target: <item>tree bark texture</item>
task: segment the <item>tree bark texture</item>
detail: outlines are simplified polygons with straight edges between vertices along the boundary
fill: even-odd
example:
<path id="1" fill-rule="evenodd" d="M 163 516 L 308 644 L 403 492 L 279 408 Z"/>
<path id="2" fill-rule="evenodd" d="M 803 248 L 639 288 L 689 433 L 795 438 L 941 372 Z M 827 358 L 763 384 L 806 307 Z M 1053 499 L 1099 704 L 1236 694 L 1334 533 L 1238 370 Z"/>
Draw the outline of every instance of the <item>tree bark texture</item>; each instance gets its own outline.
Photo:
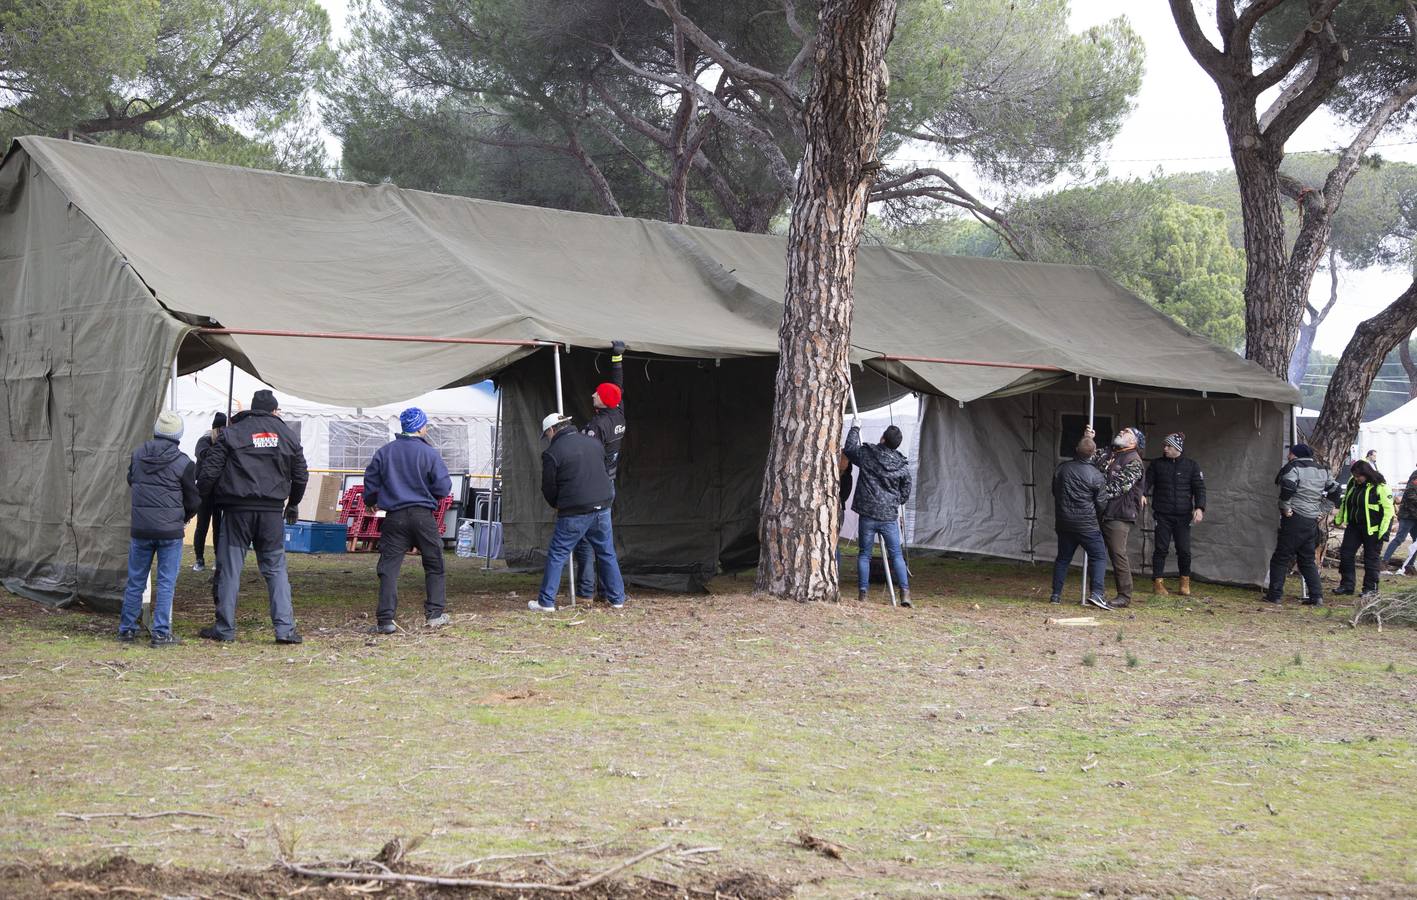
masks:
<path id="1" fill-rule="evenodd" d="M 1316 457 L 1331 467 L 1341 465 L 1345 453 L 1355 439 L 1369 392 L 1385 358 L 1401 342 L 1408 340 L 1417 325 L 1417 279 L 1382 312 L 1361 323 L 1345 349 L 1335 369 L 1310 441 Z"/>
<path id="2" fill-rule="evenodd" d="M 1417 399 L 1417 362 L 1414 362 L 1411 350 L 1411 343 L 1410 339 L 1399 342 L 1400 359 L 1409 382 L 1408 392 L 1410 399 Z"/>
<path id="3" fill-rule="evenodd" d="M 852 314 L 854 265 L 874 175 L 880 166 L 876 156 L 885 118 L 888 77 L 883 57 L 894 33 L 896 0 L 827 0 L 821 8 L 813 76 L 803 114 L 805 149 L 796 185 L 787 250 L 785 313 L 779 333 L 779 356 L 773 419 L 761 504 L 761 552 L 756 589 L 769 595 L 801 601 L 837 599 L 838 477 L 836 463 L 841 443 L 842 414 L 850 385 L 848 354 Z"/>

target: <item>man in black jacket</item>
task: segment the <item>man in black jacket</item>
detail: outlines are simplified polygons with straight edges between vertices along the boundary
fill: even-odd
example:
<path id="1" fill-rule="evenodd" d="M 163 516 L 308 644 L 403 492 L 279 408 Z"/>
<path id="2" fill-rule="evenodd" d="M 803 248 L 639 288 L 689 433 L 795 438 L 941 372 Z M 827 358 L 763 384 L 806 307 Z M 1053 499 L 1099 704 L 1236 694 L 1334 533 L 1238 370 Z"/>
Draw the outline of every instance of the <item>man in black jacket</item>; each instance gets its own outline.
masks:
<path id="1" fill-rule="evenodd" d="M 268 587 L 270 611 L 277 644 L 297 644 L 303 641 L 295 627 L 284 549 L 283 520 L 293 523 L 308 481 L 308 471 L 302 449 L 292 430 L 281 420 L 275 395 L 269 390 L 256 391 L 249 410 L 236 414 L 207 454 L 197 477 L 201 494 L 223 509 L 224 522 L 217 550 L 217 603 L 215 624 L 198 632 L 204 638 L 217 641 L 235 640 L 235 614 L 238 591 L 247 548 L 254 546 L 260 571 Z"/>
<path id="2" fill-rule="evenodd" d="M 1144 480 L 1143 493 L 1150 496 L 1155 520 L 1154 549 L 1152 561 L 1153 594 L 1164 595 L 1168 593 L 1164 583 L 1164 567 L 1174 536 L 1180 580 L 1179 594 L 1190 597 L 1191 555 L 1191 525 L 1202 522 L 1206 503 L 1206 493 L 1203 473 L 1198 463 L 1183 455 L 1185 434 L 1177 432 L 1166 436 L 1163 448 L 1163 457 L 1150 463 Z"/>
<path id="3" fill-rule="evenodd" d="M 538 599 L 528 602 L 532 611 L 553 612 L 562 570 L 577 544 L 584 538 L 589 540 L 596 558 L 598 575 L 610 605 L 617 609 L 624 607 L 625 593 L 614 546 L 610 510 L 613 488 L 605 467 L 603 445 L 596 439 L 576 431 L 568 417 L 553 412 L 543 420 L 542 428 L 549 445 L 542 455 L 542 490 L 544 498 L 556 510 L 557 518 L 547 553 L 547 561 Z"/>
<path id="4" fill-rule="evenodd" d="M 890 566 L 900 593 L 900 606 L 911 607 L 909 573 L 904 559 L 899 521 L 899 507 L 908 501 L 912 485 L 908 459 L 897 450 L 903 439 L 902 431 L 894 424 L 886 428 L 877 445 L 861 444 L 859 424 L 849 429 L 842 453 L 859 469 L 852 506 L 858 517 L 858 602 L 867 600 L 870 575 L 870 562 L 877 534 L 881 535 L 886 548 L 886 564 Z"/>
<path id="5" fill-rule="evenodd" d="M 1099 525 L 1099 516 L 1105 484 L 1105 476 L 1091 463 L 1097 448 L 1093 439 L 1083 438 L 1076 447 L 1074 459 L 1065 462 L 1057 467 L 1052 483 L 1058 550 L 1055 562 L 1050 603 L 1060 603 L 1067 572 L 1078 548 L 1084 548 L 1089 567 L 1090 590 L 1084 603 L 1103 609 L 1110 609 L 1105 597 L 1106 548 Z"/>
<path id="6" fill-rule="evenodd" d="M 214 549 L 220 541 L 221 517 L 221 510 L 210 502 L 204 501 L 198 511 L 194 540 L 195 563 L 191 569 L 197 573 L 205 570 L 205 548 L 209 527 L 212 535 L 212 542 Z M 200 470 L 203 460 L 227 423 L 227 416 L 223 413 L 219 412 L 214 415 L 210 431 L 199 438 L 195 450 L 195 462 L 197 470 Z"/>
<path id="7" fill-rule="evenodd" d="M 194 477 L 194 462 L 177 448 L 183 431 L 183 421 L 174 412 L 162 412 L 154 426 L 154 438 L 135 450 L 131 458 L 126 478 L 132 489 L 129 563 L 118 633 L 120 642 L 132 643 L 136 638 L 142 606 L 142 600 L 154 559 L 157 564 L 156 591 L 153 597 L 150 646 L 157 648 L 182 643 L 171 632 L 171 608 L 180 566 L 185 524 L 198 509 L 199 499 Z"/>
<path id="8" fill-rule="evenodd" d="M 604 463 L 611 487 L 611 503 L 613 507 L 621 446 L 626 430 L 626 418 L 623 403 L 623 365 L 624 341 L 612 341 L 610 364 L 610 380 L 598 385 L 592 395 L 593 415 L 581 433 L 599 441 L 603 447 Z M 595 554 L 589 539 L 581 539 L 574 552 L 577 597 L 589 601 L 593 599 L 596 589 Z"/>

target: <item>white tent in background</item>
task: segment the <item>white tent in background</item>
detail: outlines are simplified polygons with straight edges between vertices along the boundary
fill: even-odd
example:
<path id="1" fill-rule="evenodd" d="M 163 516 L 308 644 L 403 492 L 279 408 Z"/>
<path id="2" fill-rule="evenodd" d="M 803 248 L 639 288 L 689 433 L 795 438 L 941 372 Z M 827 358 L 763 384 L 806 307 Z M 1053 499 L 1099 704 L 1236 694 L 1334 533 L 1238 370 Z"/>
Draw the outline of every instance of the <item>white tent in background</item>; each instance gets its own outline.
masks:
<path id="1" fill-rule="evenodd" d="M 1378 468 L 1396 490 L 1403 486 L 1408 475 L 1417 465 L 1417 400 L 1412 400 L 1378 419 L 1360 425 L 1355 456 L 1362 456 L 1372 449 L 1377 451 Z"/>
<path id="2" fill-rule="evenodd" d="M 430 420 L 429 439 L 442 453 L 451 473 L 491 476 L 496 426 L 496 396 L 475 386 L 434 391 L 404 402 L 364 408 L 345 408 L 305 400 L 276 390 L 284 419 L 297 430 L 310 469 L 360 474 L 373 452 L 398 432 L 398 413 L 410 405 L 424 409 Z M 192 456 L 199 436 L 209 430 L 214 413 L 227 411 L 229 367 L 223 363 L 176 379 L 175 411 L 183 418 L 185 427 L 182 449 Z M 270 387 L 238 368 L 235 372 L 232 400 L 234 413 L 245 409 L 255 391 Z"/>

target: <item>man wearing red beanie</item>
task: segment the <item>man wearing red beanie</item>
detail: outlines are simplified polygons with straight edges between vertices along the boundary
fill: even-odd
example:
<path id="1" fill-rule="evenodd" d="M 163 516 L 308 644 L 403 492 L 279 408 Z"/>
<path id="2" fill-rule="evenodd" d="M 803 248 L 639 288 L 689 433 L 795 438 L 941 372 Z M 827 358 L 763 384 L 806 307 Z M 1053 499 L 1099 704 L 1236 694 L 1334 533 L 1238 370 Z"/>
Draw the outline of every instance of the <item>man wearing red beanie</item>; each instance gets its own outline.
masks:
<path id="1" fill-rule="evenodd" d="M 599 384 L 592 395 L 593 415 L 581 432 L 600 441 L 603 446 L 606 471 L 611 483 L 611 500 L 613 504 L 621 443 L 626 430 L 626 420 L 622 402 L 623 388 L 623 357 L 625 342 L 616 340 L 611 345 L 610 380 Z M 589 540 L 582 539 L 574 550 L 574 561 L 577 578 L 575 589 L 578 598 L 589 601 L 593 599 L 596 588 L 595 556 Z"/>

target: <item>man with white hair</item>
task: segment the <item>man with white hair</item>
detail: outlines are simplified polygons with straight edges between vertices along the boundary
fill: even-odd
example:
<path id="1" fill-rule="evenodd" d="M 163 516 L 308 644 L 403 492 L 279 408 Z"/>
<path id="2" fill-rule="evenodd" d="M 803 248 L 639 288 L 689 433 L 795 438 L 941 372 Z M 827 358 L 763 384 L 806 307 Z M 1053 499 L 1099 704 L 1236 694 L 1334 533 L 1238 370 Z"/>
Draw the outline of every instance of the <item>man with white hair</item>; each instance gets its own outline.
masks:
<path id="1" fill-rule="evenodd" d="M 1090 598 L 1084 602 L 1106 609 L 1120 609 L 1130 605 L 1133 583 L 1128 547 L 1132 531 L 1140 512 L 1145 471 L 1140 451 L 1144 447 L 1145 437 L 1141 429 L 1129 427 L 1118 430 L 1107 450 L 1098 450 L 1091 461 L 1104 475 L 1104 489 L 1100 499 L 1103 505 L 1101 517 L 1103 535 L 1113 573 L 1117 596 L 1104 603 L 1096 603 Z M 1089 424 L 1084 430 L 1084 438 L 1094 438 L 1095 432 Z"/>
<path id="2" fill-rule="evenodd" d="M 597 439 L 576 431 L 569 416 L 553 413 L 544 418 L 541 431 L 549 443 L 542 455 L 542 493 L 558 515 L 548 550 L 546 566 L 538 599 L 528 602 L 532 611 L 553 612 L 563 569 L 573 550 L 583 538 L 589 541 L 595 556 L 598 580 L 612 608 L 623 608 L 625 601 L 625 591 L 614 546 L 610 511 L 613 489 L 606 467 L 604 445 Z"/>

